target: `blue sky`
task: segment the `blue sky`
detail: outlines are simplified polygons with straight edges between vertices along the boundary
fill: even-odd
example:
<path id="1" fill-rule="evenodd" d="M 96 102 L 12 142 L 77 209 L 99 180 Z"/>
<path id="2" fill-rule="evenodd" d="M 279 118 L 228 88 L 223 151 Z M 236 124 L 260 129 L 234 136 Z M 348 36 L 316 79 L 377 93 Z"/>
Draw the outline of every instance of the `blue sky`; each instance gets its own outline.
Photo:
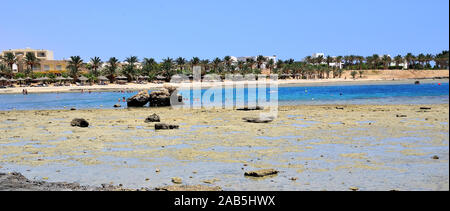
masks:
<path id="1" fill-rule="evenodd" d="M 0 0 L 0 12 L 2 19 L 0 23 L 0 50 L 27 47 L 54 50 L 55 59 L 67 58 L 73 55 L 79 55 L 86 60 L 94 56 L 98 56 L 105 60 L 113 55 L 122 60 L 127 56 L 152 57 L 158 59 L 182 56 L 189 59 L 195 56 L 210 59 L 227 55 L 239 56 L 262 55 L 276 55 L 282 59 L 292 58 L 299 60 L 316 52 L 321 52 L 331 55 L 347 55 L 351 54 L 367 56 L 374 53 L 395 55 L 409 53 L 438 53 L 449 48 L 449 0 L 317 0 L 313 1 L 285 0 L 188 0 L 140 1 L 136 0 L 120 1 L 88 1 L 24 0 L 18 1 Z"/>

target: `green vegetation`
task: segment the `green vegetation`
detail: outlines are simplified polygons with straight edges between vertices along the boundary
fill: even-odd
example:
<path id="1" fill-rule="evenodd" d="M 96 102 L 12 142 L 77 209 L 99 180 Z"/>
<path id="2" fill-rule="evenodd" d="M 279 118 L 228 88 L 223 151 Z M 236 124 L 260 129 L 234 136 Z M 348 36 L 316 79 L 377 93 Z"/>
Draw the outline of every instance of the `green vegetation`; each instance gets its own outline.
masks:
<path id="1" fill-rule="evenodd" d="M 352 55 L 332 57 L 330 56 L 319 56 L 315 58 L 308 56 L 301 61 L 296 61 L 293 59 L 275 61 L 261 55 L 257 56 L 256 59 L 249 58 L 244 61 L 239 61 L 233 60 L 231 56 L 226 56 L 222 58 L 217 57 L 212 60 L 194 57 L 190 60 L 180 57 L 174 59 L 169 57 L 163 60 L 159 63 L 153 58 L 143 58 L 142 63 L 137 56 L 131 56 L 127 58 L 122 62 L 112 56 L 108 61 L 104 62 L 98 57 L 92 57 L 88 63 L 84 63 L 80 56 L 72 56 L 67 62 L 67 72 L 54 74 L 55 73 L 37 73 L 33 72 L 33 68 L 41 62 L 34 54 L 28 53 L 23 57 L 17 57 L 11 53 L 7 53 L 2 57 L 0 57 L 0 76 L 11 78 L 38 77 L 45 77 L 54 78 L 58 76 L 71 77 L 75 80 L 82 74 L 92 81 L 96 81 L 99 76 L 106 76 L 112 82 L 119 76 L 125 76 L 130 81 L 138 80 L 142 76 L 148 76 L 149 80 L 153 80 L 164 77 L 166 81 L 176 74 L 192 75 L 193 66 L 200 66 L 202 75 L 207 74 L 217 74 L 224 78 L 226 74 L 258 74 L 265 73 L 270 74 L 277 73 L 282 78 L 310 79 L 341 78 L 344 71 L 351 71 L 352 77 L 356 78 L 357 74 L 362 79 L 365 70 L 371 70 L 378 71 L 388 69 L 409 69 L 416 70 L 439 69 L 449 69 L 449 51 L 444 51 L 436 55 L 424 54 L 413 55 L 411 52 L 404 56 L 400 55 L 393 57 L 375 54 L 366 57 L 362 56 Z M 23 72 L 14 73 L 12 70 L 14 64 L 24 64 Z"/>

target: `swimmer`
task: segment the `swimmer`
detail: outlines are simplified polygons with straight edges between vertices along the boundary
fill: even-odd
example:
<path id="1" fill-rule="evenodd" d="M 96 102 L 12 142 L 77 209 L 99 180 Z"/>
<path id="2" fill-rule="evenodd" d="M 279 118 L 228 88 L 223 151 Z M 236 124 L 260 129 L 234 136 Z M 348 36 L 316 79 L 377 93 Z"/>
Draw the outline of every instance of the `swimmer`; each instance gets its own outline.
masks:
<path id="1" fill-rule="evenodd" d="M 126 102 L 126 100 L 124 96 L 123 98 L 123 102 Z"/>

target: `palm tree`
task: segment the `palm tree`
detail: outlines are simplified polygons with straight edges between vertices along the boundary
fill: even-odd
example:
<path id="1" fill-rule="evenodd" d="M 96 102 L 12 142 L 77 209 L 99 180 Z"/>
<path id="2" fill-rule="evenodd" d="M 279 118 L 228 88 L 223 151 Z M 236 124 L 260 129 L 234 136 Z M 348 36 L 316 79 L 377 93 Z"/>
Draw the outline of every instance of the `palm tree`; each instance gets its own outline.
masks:
<path id="1" fill-rule="evenodd" d="M 139 61 L 138 57 L 134 56 L 129 56 L 131 57 L 128 57 L 123 61 L 127 63 L 124 68 L 123 71 L 123 72 L 127 77 L 129 81 L 133 80 L 134 76 L 135 76 L 137 71 L 136 67 L 136 63 L 140 62 Z"/>
<path id="2" fill-rule="evenodd" d="M 183 72 L 183 68 L 186 63 L 187 62 L 185 58 L 181 57 L 178 57 L 175 61 L 177 65 L 181 72 L 182 70 Z"/>
<path id="3" fill-rule="evenodd" d="M 260 55 L 256 57 L 258 58 L 256 60 L 257 64 L 257 68 L 260 69 L 261 69 L 262 64 L 265 62 L 266 62 L 266 58 L 264 56 Z"/>
<path id="4" fill-rule="evenodd" d="M 324 60 L 324 57 L 321 55 L 320 55 L 316 58 L 316 62 L 314 62 L 318 64 L 316 65 L 321 65 Z"/>
<path id="5" fill-rule="evenodd" d="M 281 59 L 277 61 L 276 66 L 277 69 L 282 69 L 285 63 L 284 64 L 283 59 L 282 61 Z"/>
<path id="6" fill-rule="evenodd" d="M 168 57 L 165 59 L 163 59 L 163 63 L 161 64 L 161 68 L 162 68 L 164 76 L 168 79 L 173 75 L 173 70 L 174 60 L 172 58 Z M 198 57 L 193 57 L 196 58 Z M 192 61 L 191 62 L 192 64 Z"/>
<path id="7" fill-rule="evenodd" d="M 231 66 L 232 62 L 231 57 L 229 56 L 225 56 L 223 60 L 227 68 L 227 71 L 230 71 Z"/>
<path id="8" fill-rule="evenodd" d="M 358 60 L 359 68 L 361 71 L 363 68 L 363 66 L 365 59 L 363 56 L 356 56 L 356 60 Z"/>
<path id="9" fill-rule="evenodd" d="M 402 62 L 403 64 L 403 57 L 400 55 L 396 55 L 398 56 L 394 57 L 394 60 L 397 67 L 399 67 Z"/>
<path id="10" fill-rule="evenodd" d="M 35 65 L 39 63 L 40 59 L 37 58 L 34 53 L 28 52 L 27 51 L 25 58 L 25 62 L 27 65 L 27 69 L 26 74 L 27 76 L 32 72 Z"/>
<path id="11" fill-rule="evenodd" d="M 95 58 L 91 58 L 91 62 L 92 74 L 96 77 L 100 76 L 99 75 L 99 73 L 98 69 L 102 64 L 102 62 L 100 58 L 98 57 L 93 57 Z"/>
<path id="12" fill-rule="evenodd" d="M 384 64 L 384 69 L 388 69 L 390 64 L 392 60 L 390 56 L 386 55 L 384 55 L 381 60 L 382 60 L 383 66 Z"/>
<path id="13" fill-rule="evenodd" d="M 70 71 L 70 75 L 74 80 L 75 82 L 78 78 L 78 75 L 83 65 L 83 61 L 80 56 L 71 56 L 69 62 L 68 60 L 68 65 L 67 67 Z"/>
<path id="14" fill-rule="evenodd" d="M 246 62 L 250 70 L 252 70 L 254 65 L 256 62 L 253 58 L 247 58 Z"/>
<path id="15" fill-rule="evenodd" d="M 198 66 L 200 63 L 200 58 L 196 57 L 193 57 L 190 62 L 191 64 L 191 66 L 192 70 L 194 66 Z"/>
<path id="16" fill-rule="evenodd" d="M 155 75 L 156 76 L 155 70 L 157 69 L 156 67 L 157 63 L 155 59 L 153 58 L 144 58 L 143 61 L 142 73 L 147 76 L 150 76 L 152 79 Z"/>
<path id="17" fill-rule="evenodd" d="M 105 72 L 111 83 L 114 82 L 116 72 L 118 67 L 119 61 L 117 58 L 113 57 L 112 57 L 108 60 L 107 64 L 108 63 L 106 70 L 106 72 Z"/>
<path id="18" fill-rule="evenodd" d="M 407 67 L 408 65 L 407 69 L 409 69 L 411 67 L 415 68 L 413 67 L 415 66 L 413 66 L 415 58 L 413 54 L 411 53 L 407 53 L 407 55 L 405 57 L 406 63 L 407 61 Z"/>
<path id="19" fill-rule="evenodd" d="M 206 73 L 207 72 L 209 71 L 209 65 L 210 61 L 207 59 L 203 60 L 201 60 L 200 62 L 201 66 L 203 66 L 204 69 Z"/>
<path id="20" fill-rule="evenodd" d="M 379 68 L 378 67 L 380 62 L 380 56 L 378 54 L 374 54 L 372 55 L 372 59 L 374 66 L 374 68 L 375 70 Z"/>
<path id="21" fill-rule="evenodd" d="M 216 57 L 212 62 L 212 66 L 214 71 L 219 72 L 218 70 L 220 65 L 222 62 L 220 58 Z"/>
<path id="22" fill-rule="evenodd" d="M 270 75 L 272 70 L 274 67 L 275 63 L 273 59 L 269 59 L 269 60 L 266 65 L 267 69 L 269 69 L 269 75 Z"/>
<path id="23" fill-rule="evenodd" d="M 15 55 L 11 52 L 8 52 L 4 54 L 4 58 L 3 59 L 10 69 L 12 72 L 13 68 L 13 65 L 18 62 L 18 60 Z"/>
<path id="24" fill-rule="evenodd" d="M 426 53 L 425 58 L 426 67 L 431 69 L 431 67 L 430 62 L 434 60 L 434 56 L 431 54 L 427 54 Z"/>
<path id="25" fill-rule="evenodd" d="M 421 69 L 425 68 L 424 67 L 425 59 L 425 55 L 421 53 L 421 55 L 420 53 L 417 57 L 417 60 L 419 64 Z"/>

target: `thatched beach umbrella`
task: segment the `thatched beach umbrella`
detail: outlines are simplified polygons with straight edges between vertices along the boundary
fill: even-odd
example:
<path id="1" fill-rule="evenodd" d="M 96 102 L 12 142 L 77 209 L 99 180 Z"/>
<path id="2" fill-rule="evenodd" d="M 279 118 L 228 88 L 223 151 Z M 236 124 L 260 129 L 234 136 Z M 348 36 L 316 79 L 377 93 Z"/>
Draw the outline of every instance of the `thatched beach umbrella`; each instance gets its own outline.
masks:
<path id="1" fill-rule="evenodd" d="M 83 76 L 82 76 L 77 79 L 83 82 L 86 81 L 90 80 L 89 79 Z"/>
<path id="2" fill-rule="evenodd" d="M 67 79 L 61 76 L 57 77 L 56 76 L 55 80 L 62 81 Z"/>
<path id="3" fill-rule="evenodd" d="M 115 78 L 118 80 L 127 80 L 128 78 L 124 76 L 119 76 Z"/>
<path id="4" fill-rule="evenodd" d="M 155 77 L 157 78 L 155 79 L 160 80 L 165 80 L 166 78 L 166 77 L 159 75 Z"/>
<path id="5" fill-rule="evenodd" d="M 108 81 L 109 79 L 104 76 L 100 76 L 99 78 L 98 76 L 98 80 L 101 81 Z"/>

